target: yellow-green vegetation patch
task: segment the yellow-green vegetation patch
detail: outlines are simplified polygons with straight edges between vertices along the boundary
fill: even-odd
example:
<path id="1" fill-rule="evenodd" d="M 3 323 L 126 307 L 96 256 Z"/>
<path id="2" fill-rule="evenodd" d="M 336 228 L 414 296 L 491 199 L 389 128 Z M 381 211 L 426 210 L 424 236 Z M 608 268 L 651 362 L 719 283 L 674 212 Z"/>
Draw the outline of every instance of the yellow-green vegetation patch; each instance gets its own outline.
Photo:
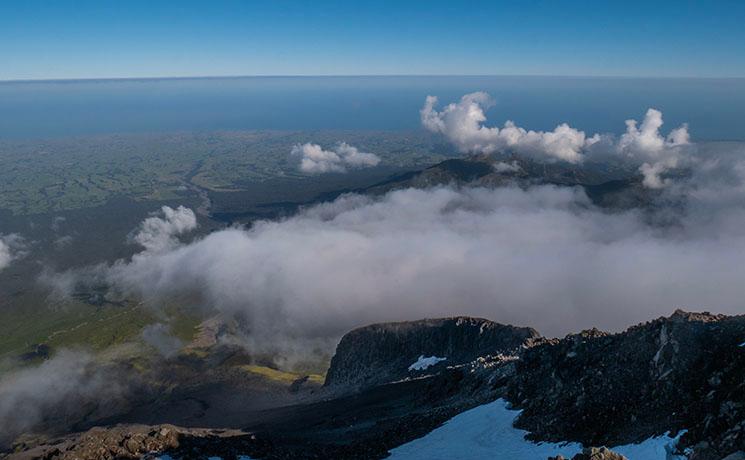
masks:
<path id="1" fill-rule="evenodd" d="M 308 377 L 308 381 L 322 385 L 325 381 L 325 376 L 320 374 L 309 374 Z"/>
<path id="2" fill-rule="evenodd" d="M 269 380 L 286 384 L 290 384 L 296 380 L 304 376 L 306 374 L 300 374 L 278 370 L 266 366 L 254 365 L 242 365 L 237 367 L 245 371 L 265 378 Z M 308 380 L 311 382 L 322 384 L 324 380 L 324 377 L 318 374 L 310 374 Z"/>
<path id="3" fill-rule="evenodd" d="M 205 358 L 209 356 L 209 351 L 207 350 L 195 348 L 187 348 L 182 352 L 185 354 L 204 359 Z"/>

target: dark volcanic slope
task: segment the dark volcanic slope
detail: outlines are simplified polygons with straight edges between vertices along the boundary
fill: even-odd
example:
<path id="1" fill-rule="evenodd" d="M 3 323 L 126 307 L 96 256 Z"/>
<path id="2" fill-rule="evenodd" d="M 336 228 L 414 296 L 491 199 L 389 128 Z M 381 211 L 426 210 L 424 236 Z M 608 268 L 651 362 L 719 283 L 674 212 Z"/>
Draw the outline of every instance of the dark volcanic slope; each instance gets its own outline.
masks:
<path id="1" fill-rule="evenodd" d="M 531 328 L 504 325 L 483 319 L 463 317 L 428 319 L 418 321 L 376 324 L 356 329 L 346 334 L 340 341 L 326 378 L 326 385 L 351 387 L 376 385 L 422 374 L 408 368 L 422 356 L 433 356 L 447 358 L 437 366 L 428 370 L 471 362 L 481 356 L 513 352 L 531 338 L 539 337 L 538 332 Z"/>

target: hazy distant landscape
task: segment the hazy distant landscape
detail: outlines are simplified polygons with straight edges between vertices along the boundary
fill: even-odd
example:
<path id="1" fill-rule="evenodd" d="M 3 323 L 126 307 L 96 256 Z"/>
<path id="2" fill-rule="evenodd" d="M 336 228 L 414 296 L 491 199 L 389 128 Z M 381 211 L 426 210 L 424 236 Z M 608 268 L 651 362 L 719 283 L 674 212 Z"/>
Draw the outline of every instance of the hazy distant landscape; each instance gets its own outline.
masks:
<path id="1" fill-rule="evenodd" d="M 137 249 L 126 239 L 145 217 L 165 204 L 174 207 L 183 205 L 199 209 L 200 234 L 236 221 L 249 224 L 253 219 L 284 215 L 288 204 L 312 203 L 325 193 L 371 185 L 401 171 L 429 165 L 456 153 L 420 132 L 376 132 L 358 131 L 286 132 L 244 131 L 239 132 L 107 135 L 73 138 L 21 141 L 0 141 L 0 168 L 2 177 L 0 234 L 22 234 L 26 242 L 23 257 L 0 274 L 4 295 L 0 296 L 4 328 L 0 355 L 32 352 L 39 342 L 52 346 L 78 344 L 108 346 L 129 339 L 155 317 L 139 307 L 122 312 L 122 306 L 87 302 L 91 293 L 84 293 L 60 306 L 58 301 L 50 300 L 35 279 L 41 269 L 65 270 L 130 256 Z M 341 139 L 379 153 L 385 162 L 380 167 L 351 174 L 333 174 L 319 177 L 302 173 L 290 152 L 293 145 L 309 140 L 331 146 Z M 24 328 L 17 327 L 20 320 L 29 325 Z M 132 314 L 138 319 L 131 324 Z M 114 334 L 105 327 L 116 329 Z"/>

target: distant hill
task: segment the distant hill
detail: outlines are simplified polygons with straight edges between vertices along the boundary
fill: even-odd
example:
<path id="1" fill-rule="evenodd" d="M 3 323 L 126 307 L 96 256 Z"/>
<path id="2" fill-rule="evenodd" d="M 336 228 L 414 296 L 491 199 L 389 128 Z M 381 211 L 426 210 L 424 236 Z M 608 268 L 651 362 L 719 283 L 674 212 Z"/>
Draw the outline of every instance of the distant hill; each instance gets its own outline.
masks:
<path id="1" fill-rule="evenodd" d="M 398 175 L 366 188 L 356 191 L 368 194 L 382 194 L 394 190 L 409 188 L 425 188 L 443 185 L 470 186 L 478 186 L 491 188 L 511 185 L 523 187 L 537 185 L 577 186 L 582 187 L 594 204 L 602 207 L 626 209 L 650 204 L 660 192 L 643 187 L 641 175 L 633 168 L 619 162 L 589 162 L 579 165 L 562 162 L 548 163 L 535 161 L 521 157 L 484 155 L 458 159 L 449 159 L 420 171 L 413 171 Z"/>

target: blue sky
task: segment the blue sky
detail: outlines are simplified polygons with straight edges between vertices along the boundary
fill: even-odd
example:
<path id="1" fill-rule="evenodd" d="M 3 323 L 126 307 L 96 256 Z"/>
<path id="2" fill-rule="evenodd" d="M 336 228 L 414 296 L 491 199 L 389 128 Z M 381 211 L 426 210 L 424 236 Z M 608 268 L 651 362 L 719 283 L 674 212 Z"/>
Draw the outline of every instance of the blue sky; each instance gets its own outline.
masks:
<path id="1" fill-rule="evenodd" d="M 3 0 L 0 4 L 0 80 L 76 78 L 248 75 L 366 75 L 389 74 L 567 75 L 745 77 L 745 1 L 608 2 L 594 1 L 428 1 L 424 2 L 382 1 L 190 1 L 141 1 Z"/>

